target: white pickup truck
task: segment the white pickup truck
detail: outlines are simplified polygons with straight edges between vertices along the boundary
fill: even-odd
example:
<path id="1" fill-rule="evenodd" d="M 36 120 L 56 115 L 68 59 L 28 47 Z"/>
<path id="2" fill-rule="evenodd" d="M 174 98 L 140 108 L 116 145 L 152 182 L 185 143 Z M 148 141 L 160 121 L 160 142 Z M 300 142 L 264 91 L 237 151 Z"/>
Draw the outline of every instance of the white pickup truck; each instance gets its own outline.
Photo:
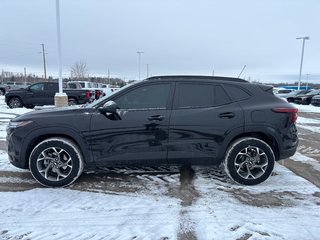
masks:
<path id="1" fill-rule="evenodd" d="M 99 99 L 103 94 L 103 93 L 102 89 L 96 86 L 95 83 L 86 81 L 70 81 L 68 82 L 69 84 L 76 83 L 81 85 L 82 89 L 89 90 L 90 90 L 91 94 L 93 95 L 95 99 Z"/>

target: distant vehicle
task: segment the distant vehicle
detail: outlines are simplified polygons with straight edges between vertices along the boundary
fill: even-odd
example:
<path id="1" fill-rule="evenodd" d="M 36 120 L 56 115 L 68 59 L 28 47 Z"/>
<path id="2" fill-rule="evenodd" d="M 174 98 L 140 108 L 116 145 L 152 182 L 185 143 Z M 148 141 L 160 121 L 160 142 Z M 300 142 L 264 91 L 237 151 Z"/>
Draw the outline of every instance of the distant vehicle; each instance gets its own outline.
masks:
<path id="1" fill-rule="evenodd" d="M 103 94 L 104 96 L 108 96 L 109 95 L 115 91 L 116 91 L 121 88 L 114 86 L 113 86 L 109 84 L 100 84 L 101 90 L 102 88 Z"/>
<path id="2" fill-rule="evenodd" d="M 82 87 L 80 83 L 74 82 L 64 82 L 64 88 L 75 89 L 82 89 Z"/>
<path id="3" fill-rule="evenodd" d="M 320 95 L 316 95 L 312 97 L 311 101 L 311 105 L 316 106 L 320 106 Z"/>
<path id="4" fill-rule="evenodd" d="M 297 109 L 273 94 L 271 86 L 250 83 L 244 80 L 236 78 L 195 76 L 161 76 L 150 78 L 122 88 L 111 95 L 100 99 L 82 108 L 51 109 L 24 114 L 10 121 L 7 130 L 7 140 L 9 161 L 18 168 L 29 169 L 34 178 L 43 185 L 53 187 L 65 186 L 74 182 L 81 174 L 83 170 L 103 167 L 175 165 L 218 165 L 222 163 L 229 177 L 238 184 L 253 185 L 263 182 L 271 175 L 276 161 L 290 157 L 295 153 L 298 145 L 298 137 L 296 125 Z"/>
<path id="5" fill-rule="evenodd" d="M 278 89 L 276 93 L 277 96 L 282 97 L 283 97 L 290 93 L 294 91 L 295 90 L 289 89 Z"/>
<path id="6" fill-rule="evenodd" d="M 67 83 L 70 83 L 68 84 L 73 83 L 79 83 L 81 85 L 82 89 L 88 90 L 91 91 L 91 94 L 94 95 L 95 99 L 99 99 L 102 95 L 102 90 L 97 84 L 97 83 L 90 82 L 86 81 L 71 81 Z"/>
<path id="7" fill-rule="evenodd" d="M 27 89 L 13 90 L 6 93 L 5 97 L 5 101 L 7 105 L 11 108 L 19 108 L 23 107 L 32 108 L 36 106 L 50 105 L 54 105 L 54 97 L 58 89 L 58 83 L 54 82 L 41 82 L 32 85 L 26 88 Z M 90 102 L 91 100 L 90 92 L 88 90 L 76 89 L 64 89 L 64 91 L 68 97 L 68 101 L 69 105 L 84 104 Z"/>
<path id="8" fill-rule="evenodd" d="M 314 96 L 319 95 L 320 95 L 320 90 L 314 90 L 306 94 L 297 95 L 297 96 L 293 98 L 294 103 L 298 104 L 309 105 L 311 102 L 311 100 Z"/>
<path id="9" fill-rule="evenodd" d="M 29 86 L 31 85 L 31 83 L 21 82 L 8 82 L 6 83 L 0 84 L 0 95 L 4 95 L 9 91 L 13 90 L 24 89 Z"/>
<path id="10" fill-rule="evenodd" d="M 282 96 L 284 99 L 285 97 L 287 101 L 290 102 L 294 102 L 294 97 L 296 97 L 296 96 L 309 93 L 312 90 L 295 90 L 297 91 L 293 91 L 287 94 Z"/>

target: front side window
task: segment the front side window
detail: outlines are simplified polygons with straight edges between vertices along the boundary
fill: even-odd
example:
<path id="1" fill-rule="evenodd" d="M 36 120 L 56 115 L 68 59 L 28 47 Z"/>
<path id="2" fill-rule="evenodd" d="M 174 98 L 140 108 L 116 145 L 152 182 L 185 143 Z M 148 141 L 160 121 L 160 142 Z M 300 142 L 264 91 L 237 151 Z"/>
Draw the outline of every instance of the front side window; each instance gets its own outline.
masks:
<path id="1" fill-rule="evenodd" d="M 171 86 L 170 82 L 166 84 L 157 84 L 146 86 L 142 86 L 132 90 L 119 97 L 114 100 L 117 104 L 120 109 L 166 109 Z"/>
<path id="2" fill-rule="evenodd" d="M 44 84 L 40 83 L 38 84 L 33 85 L 29 88 L 33 91 L 43 91 L 44 89 Z"/>

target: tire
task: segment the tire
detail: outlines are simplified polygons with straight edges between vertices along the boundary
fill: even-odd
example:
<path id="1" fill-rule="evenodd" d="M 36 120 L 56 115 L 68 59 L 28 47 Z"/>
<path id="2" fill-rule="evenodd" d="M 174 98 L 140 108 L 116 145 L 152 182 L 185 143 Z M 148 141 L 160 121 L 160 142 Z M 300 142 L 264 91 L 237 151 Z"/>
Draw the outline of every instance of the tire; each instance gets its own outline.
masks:
<path id="1" fill-rule="evenodd" d="M 21 108 L 23 107 L 23 103 L 22 102 L 19 98 L 15 97 L 11 98 L 8 102 L 8 106 L 11 108 Z"/>
<path id="2" fill-rule="evenodd" d="M 225 171 L 230 178 L 237 183 L 245 185 L 255 185 L 264 182 L 271 174 L 273 170 L 275 161 L 275 157 L 273 151 L 268 144 L 261 140 L 256 138 L 250 137 L 244 137 L 246 138 L 241 138 L 232 143 L 228 149 L 225 157 L 224 164 Z"/>
<path id="3" fill-rule="evenodd" d="M 29 109 L 32 109 L 36 106 L 34 105 L 29 104 L 24 106 Z"/>
<path id="4" fill-rule="evenodd" d="M 69 98 L 68 101 L 68 105 L 70 106 L 77 105 L 78 104 L 77 100 L 73 98 Z"/>
<path id="5" fill-rule="evenodd" d="M 1 88 L 0 91 L 0 96 L 4 96 L 6 92 L 5 89 Z"/>
<path id="6" fill-rule="evenodd" d="M 81 152 L 76 144 L 68 139 L 62 138 L 56 137 L 58 138 L 50 138 L 45 140 L 36 145 L 30 155 L 29 162 L 29 168 L 31 173 L 36 180 L 41 184 L 48 187 L 61 187 L 69 185 L 73 183 L 81 174 L 83 170 L 84 164 L 83 158 Z"/>

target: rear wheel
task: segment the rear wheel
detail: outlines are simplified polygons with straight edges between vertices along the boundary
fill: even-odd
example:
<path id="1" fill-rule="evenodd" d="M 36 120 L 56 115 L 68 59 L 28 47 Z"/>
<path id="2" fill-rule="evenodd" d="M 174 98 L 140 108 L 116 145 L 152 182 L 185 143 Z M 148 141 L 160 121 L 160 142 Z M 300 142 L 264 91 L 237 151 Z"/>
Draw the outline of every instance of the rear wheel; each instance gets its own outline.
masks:
<path id="1" fill-rule="evenodd" d="M 68 139 L 62 138 L 49 138 L 39 143 L 33 150 L 30 156 L 29 161 L 29 166 L 31 173 L 36 180 L 41 184 L 45 186 L 54 187 L 60 187 L 69 185 L 75 181 L 81 174 L 83 170 L 83 160 L 81 152 L 75 143 Z"/>
<path id="2" fill-rule="evenodd" d="M 23 106 L 22 101 L 18 98 L 15 97 L 11 98 L 8 102 L 8 106 L 11 108 L 22 108 Z"/>
<path id="3" fill-rule="evenodd" d="M 68 105 L 70 106 L 77 105 L 78 104 L 76 99 L 72 98 L 69 98 L 68 101 Z"/>
<path id="4" fill-rule="evenodd" d="M 225 170 L 229 177 L 234 181 L 240 184 L 249 185 L 255 185 L 261 183 L 267 179 L 271 174 L 274 167 L 275 157 L 273 151 L 268 144 L 261 140 L 256 138 L 247 137 L 239 139 L 232 143 L 227 152 L 226 157 L 224 163 Z"/>

